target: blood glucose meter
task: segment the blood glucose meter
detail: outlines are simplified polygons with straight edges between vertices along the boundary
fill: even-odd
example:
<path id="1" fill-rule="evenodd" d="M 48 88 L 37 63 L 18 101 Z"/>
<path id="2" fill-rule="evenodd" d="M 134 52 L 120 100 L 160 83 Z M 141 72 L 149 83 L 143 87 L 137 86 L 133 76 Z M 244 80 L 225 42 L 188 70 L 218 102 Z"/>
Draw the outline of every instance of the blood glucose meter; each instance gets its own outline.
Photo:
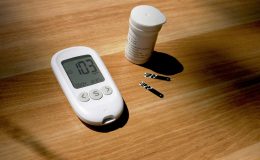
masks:
<path id="1" fill-rule="evenodd" d="M 90 48 L 81 46 L 77 46 L 75 47 L 67 48 L 60 51 L 53 55 L 51 62 L 52 69 L 64 93 L 77 116 L 83 121 L 88 124 L 98 126 L 105 125 L 111 123 L 120 117 L 123 111 L 123 107 L 124 105 L 122 97 L 116 85 L 108 71 L 105 65 L 99 56 L 97 52 Z"/>

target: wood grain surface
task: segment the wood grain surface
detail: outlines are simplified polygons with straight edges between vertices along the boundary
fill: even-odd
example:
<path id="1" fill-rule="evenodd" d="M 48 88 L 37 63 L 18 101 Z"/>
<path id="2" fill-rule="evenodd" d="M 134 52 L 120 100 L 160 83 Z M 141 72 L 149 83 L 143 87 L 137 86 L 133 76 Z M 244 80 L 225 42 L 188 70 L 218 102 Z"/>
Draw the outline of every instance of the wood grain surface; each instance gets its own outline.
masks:
<path id="1" fill-rule="evenodd" d="M 260 44 L 260 20 L 259 1 L 233 1 L 229 0 L 209 1 L 123 1 L 73 1 L 69 0 L 57 1 L 8 1 L 0 1 L 0 54 L 0 159 L 6 160 L 21 159 L 52 159 L 56 160 L 71 159 L 130 159 L 150 159 L 198 160 L 202 159 L 219 160 L 260 160 Z M 92 47 L 99 52 L 123 96 L 125 103 L 125 110 L 122 116 L 117 122 L 110 126 L 102 128 L 91 127 L 81 122 L 75 115 L 54 76 L 50 67 L 51 56 L 58 50 L 75 45 L 84 45 Z M 167 17 L 167 22 L 160 32 L 153 56 L 147 64 L 141 66 L 130 63 L 124 57 L 124 50 L 128 28 L 128 19 L 131 10 L 135 5 L 148 4 L 158 7 Z M 164 98 L 161 99 L 137 85 L 141 80 L 146 82 L 164 94 Z M 170 76 L 173 80 L 169 82 L 145 78 L 143 76 L 144 72 L 156 73 Z"/>

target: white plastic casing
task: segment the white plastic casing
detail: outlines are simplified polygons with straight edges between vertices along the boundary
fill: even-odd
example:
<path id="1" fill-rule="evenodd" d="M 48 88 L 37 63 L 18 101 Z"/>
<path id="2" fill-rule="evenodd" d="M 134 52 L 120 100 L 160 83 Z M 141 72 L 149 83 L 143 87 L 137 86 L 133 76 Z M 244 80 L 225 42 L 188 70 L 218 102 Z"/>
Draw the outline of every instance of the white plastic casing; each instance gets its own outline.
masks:
<path id="1" fill-rule="evenodd" d="M 133 8 L 129 19 L 129 25 L 128 40 L 127 45 L 125 51 L 125 57 L 131 62 L 137 64 L 142 64 L 148 61 L 154 49 L 158 34 L 163 24 L 166 23 L 166 17 L 156 8 L 152 6 L 145 5 L 141 5 Z"/>
<path id="2" fill-rule="evenodd" d="M 164 23 L 166 23 L 166 17 L 160 11 L 160 10 L 152 6 L 146 5 L 141 5 L 133 8 L 131 12 L 130 19 L 129 18 L 130 25 L 132 25 L 136 28 L 142 31 L 158 32 L 161 28 Z"/>
<path id="3" fill-rule="evenodd" d="M 53 55 L 51 62 L 52 69 L 63 91 L 74 111 L 81 120 L 89 124 L 98 126 L 108 124 L 119 118 L 123 111 L 124 103 L 121 95 L 118 89 L 105 65 L 99 56 L 97 52 L 90 48 L 81 46 L 78 46 L 69 48 L 60 51 Z M 63 67 L 61 62 L 67 59 L 77 57 L 84 55 L 90 55 L 93 59 L 98 67 L 103 76 L 105 80 L 102 82 L 81 88 L 75 89 L 72 84 L 68 76 Z M 90 98 L 90 100 L 86 102 L 80 102 L 79 97 L 80 93 L 84 92 L 88 92 L 94 89 L 100 89 L 104 86 L 110 86 L 114 92 L 110 95 L 104 95 L 104 93 L 102 98 L 98 100 L 94 100 Z M 105 121 L 107 119 L 110 121 Z"/>

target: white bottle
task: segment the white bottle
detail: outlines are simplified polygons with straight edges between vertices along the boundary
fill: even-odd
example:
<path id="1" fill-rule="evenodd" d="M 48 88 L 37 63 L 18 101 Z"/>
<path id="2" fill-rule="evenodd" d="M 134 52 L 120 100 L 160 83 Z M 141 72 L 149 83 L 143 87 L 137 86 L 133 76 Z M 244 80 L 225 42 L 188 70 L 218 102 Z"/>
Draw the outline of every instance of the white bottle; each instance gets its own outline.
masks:
<path id="1" fill-rule="evenodd" d="M 159 32 L 162 26 L 166 21 L 166 17 L 156 8 L 151 6 L 145 5 L 139 5 L 141 6 L 137 6 L 132 9 L 129 21 L 129 25 L 128 40 L 127 45 L 125 51 L 125 57 L 131 62 L 137 64 L 142 64 L 148 61 L 154 49 L 155 44 L 157 39 L 158 32 Z"/>

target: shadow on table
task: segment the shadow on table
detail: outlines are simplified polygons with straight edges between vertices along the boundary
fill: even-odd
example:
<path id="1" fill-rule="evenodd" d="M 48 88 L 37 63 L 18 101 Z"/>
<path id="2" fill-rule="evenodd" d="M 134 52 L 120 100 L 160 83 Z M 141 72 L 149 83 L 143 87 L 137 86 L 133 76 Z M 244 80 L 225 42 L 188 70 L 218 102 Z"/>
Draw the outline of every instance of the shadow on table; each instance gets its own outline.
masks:
<path id="1" fill-rule="evenodd" d="M 53 150 L 52 150 L 39 139 L 37 137 L 21 126 L 17 125 L 16 123 L 12 122 L 8 119 L 3 117 L 0 117 L 0 132 L 3 132 L 9 136 L 12 140 L 16 141 L 22 145 L 27 149 L 32 151 L 41 156 L 45 159 L 59 160 L 63 160 L 63 158 L 59 155 Z M 9 147 L 11 146 L 10 144 Z"/>
<path id="2" fill-rule="evenodd" d="M 124 103 L 124 109 L 122 114 L 119 119 L 112 123 L 108 125 L 102 126 L 94 126 L 84 123 L 86 122 L 81 121 L 84 125 L 93 130 L 98 132 L 102 132 L 107 133 L 105 132 L 110 132 L 123 127 L 127 122 L 129 118 L 129 112 L 125 102 Z"/>
<path id="3" fill-rule="evenodd" d="M 237 107 L 242 106 L 246 104 L 253 103 L 259 100 L 260 95 L 256 93 L 260 88 L 260 75 L 257 71 L 256 73 L 254 68 L 250 69 L 253 65 L 250 66 L 242 65 L 244 60 L 242 59 L 239 61 L 234 58 L 226 56 L 227 55 L 231 55 L 226 50 L 214 48 L 215 47 L 209 48 L 204 47 L 204 50 L 201 50 L 199 53 L 205 55 L 203 60 L 200 61 L 200 70 L 203 74 L 204 77 L 207 77 L 211 80 L 207 82 L 204 82 L 213 85 L 226 83 L 226 88 L 222 89 L 224 93 L 230 92 L 231 93 L 229 101 L 235 104 L 231 106 L 235 106 Z M 202 47 L 197 47 L 200 48 Z"/>
<path id="4" fill-rule="evenodd" d="M 225 19 L 234 23 L 239 24 L 252 21 L 259 19 L 260 15 L 260 0 L 251 0 L 249 1 L 229 1 L 233 3 L 220 3 L 216 1 L 204 1 L 204 4 L 205 2 L 207 8 L 211 10 L 214 10 L 216 14 L 222 17 L 225 17 Z M 227 8 L 228 6 L 228 10 Z"/>
<path id="5" fill-rule="evenodd" d="M 152 70 L 152 71 L 156 72 L 160 74 L 169 75 L 173 75 L 182 72 L 184 69 L 183 65 L 174 57 L 168 54 L 162 52 L 154 51 L 149 61 L 142 65 L 141 66 Z"/>

